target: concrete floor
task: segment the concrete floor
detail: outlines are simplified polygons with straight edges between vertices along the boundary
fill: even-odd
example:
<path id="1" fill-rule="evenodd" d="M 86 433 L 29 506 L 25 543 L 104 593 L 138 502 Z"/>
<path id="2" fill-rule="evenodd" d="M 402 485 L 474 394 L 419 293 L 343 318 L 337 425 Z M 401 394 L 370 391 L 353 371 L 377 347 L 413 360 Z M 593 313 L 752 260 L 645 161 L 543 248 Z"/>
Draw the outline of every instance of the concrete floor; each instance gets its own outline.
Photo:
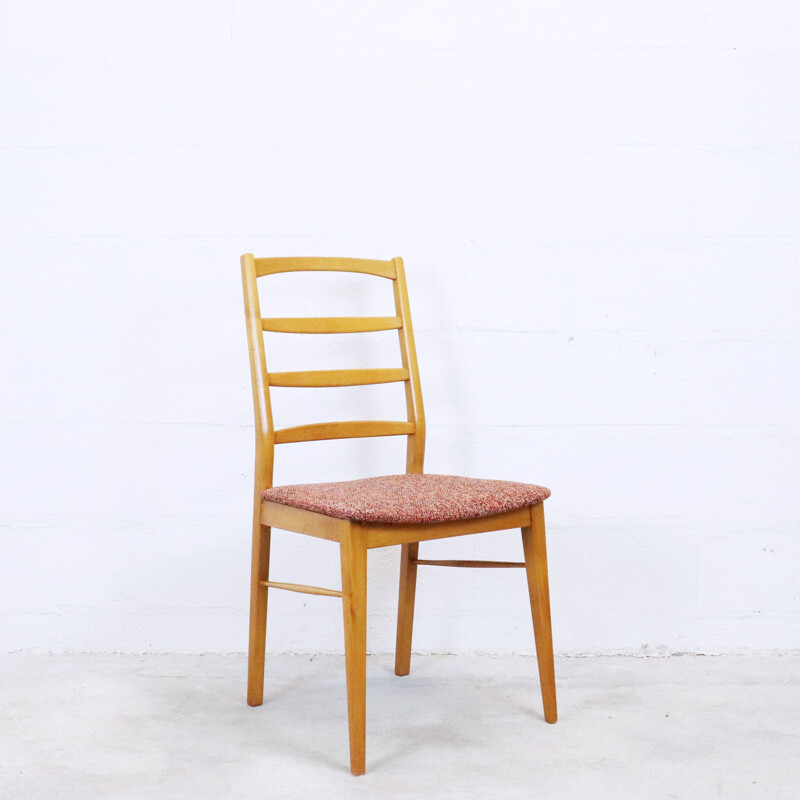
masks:
<path id="1" fill-rule="evenodd" d="M 368 666 L 367 775 L 356 779 L 349 775 L 343 657 L 269 655 L 266 703 L 255 710 L 244 703 L 245 660 L 242 656 L 120 655 L 0 655 L 0 796 L 1 800 L 116 798 L 371 798 L 614 798 L 787 798 L 800 798 L 800 656 L 558 659 L 560 722 L 552 726 L 543 722 L 533 657 L 456 656 L 415 656 L 409 678 L 394 677 L 391 657 L 371 657 Z"/>

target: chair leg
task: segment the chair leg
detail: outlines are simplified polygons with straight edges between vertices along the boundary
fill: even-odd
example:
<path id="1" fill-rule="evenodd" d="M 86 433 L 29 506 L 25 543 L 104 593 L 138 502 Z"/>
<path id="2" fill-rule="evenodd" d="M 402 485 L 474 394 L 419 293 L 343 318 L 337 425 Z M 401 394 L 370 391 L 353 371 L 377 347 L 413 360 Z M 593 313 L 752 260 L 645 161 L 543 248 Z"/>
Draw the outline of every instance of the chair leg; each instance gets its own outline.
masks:
<path id="1" fill-rule="evenodd" d="M 366 616 L 367 554 L 364 533 L 358 526 L 351 526 L 347 534 L 342 537 L 341 544 L 342 597 L 343 603 L 350 753 L 351 771 L 353 775 L 362 775 L 365 771 L 366 680 Z"/>
<path id="2" fill-rule="evenodd" d="M 543 503 L 531 506 L 531 527 L 522 527 L 522 538 L 530 600 L 539 673 L 545 720 L 550 723 L 556 722 L 557 718 L 556 694 L 552 637 Z"/>
<path id="3" fill-rule="evenodd" d="M 266 624 L 268 591 L 268 587 L 261 585 L 261 580 L 269 580 L 269 564 L 271 528 L 260 523 L 261 506 L 260 497 L 256 498 L 254 513 L 254 524 L 252 548 L 250 618 L 248 668 L 247 703 L 252 706 L 262 705 L 263 699 Z"/>
<path id="4" fill-rule="evenodd" d="M 418 556 L 419 542 L 401 545 L 401 562 L 398 609 L 396 647 L 395 674 L 399 676 L 409 675 L 411 651 L 417 569 L 416 560 Z"/>

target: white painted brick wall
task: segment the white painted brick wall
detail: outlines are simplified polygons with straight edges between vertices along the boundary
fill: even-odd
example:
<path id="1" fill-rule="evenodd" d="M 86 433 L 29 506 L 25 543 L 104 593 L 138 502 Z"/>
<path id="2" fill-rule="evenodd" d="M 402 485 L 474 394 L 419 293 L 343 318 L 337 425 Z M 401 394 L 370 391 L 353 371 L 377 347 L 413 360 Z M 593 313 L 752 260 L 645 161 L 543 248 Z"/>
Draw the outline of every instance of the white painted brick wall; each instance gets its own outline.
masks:
<path id="1" fill-rule="evenodd" d="M 562 653 L 729 652 L 800 649 L 798 459 L 800 172 L 800 8 L 797 3 L 707 0 L 687 2 L 258 2 L 254 0 L 123 2 L 33 0 L 0 5 L 0 259 L 0 343 L 5 381 L 0 397 L 0 650 L 235 651 L 245 649 L 252 454 L 252 415 L 238 264 L 240 253 L 406 257 L 429 424 L 427 470 L 543 482 L 554 490 L 547 504 L 556 649 Z M 424 651 L 532 651 L 522 575 L 425 570 L 420 575 L 415 646 Z M 403 442 L 390 440 L 293 446 L 279 451 L 278 480 L 335 479 L 402 470 Z M 308 276 L 275 278 L 266 301 L 274 314 L 386 312 L 383 282 L 350 276 L 312 288 Z M 325 599 L 273 593 L 268 634 L 272 650 L 336 650 L 341 648 L 340 609 Z M 272 367 L 384 364 L 397 357 L 391 335 L 332 342 L 276 336 L 269 341 Z M 275 401 L 281 423 L 340 418 L 351 401 L 358 415 L 373 416 L 385 403 L 403 409 L 396 386 L 322 394 L 286 390 Z M 336 546 L 277 533 L 273 574 L 281 580 L 338 585 Z M 393 648 L 398 554 L 389 550 L 370 554 L 370 647 L 379 652 Z M 514 532 L 426 545 L 425 553 L 458 557 L 519 558 Z"/>

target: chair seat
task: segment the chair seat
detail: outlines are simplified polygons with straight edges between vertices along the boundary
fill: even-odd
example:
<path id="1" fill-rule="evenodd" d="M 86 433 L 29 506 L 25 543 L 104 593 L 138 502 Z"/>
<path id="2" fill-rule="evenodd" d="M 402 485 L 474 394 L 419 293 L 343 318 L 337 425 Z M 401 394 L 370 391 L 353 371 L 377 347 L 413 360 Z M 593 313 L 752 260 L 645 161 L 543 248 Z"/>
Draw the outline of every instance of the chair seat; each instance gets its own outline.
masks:
<path id="1" fill-rule="evenodd" d="M 350 481 L 279 486 L 265 490 L 262 495 L 265 500 L 320 513 L 331 517 L 375 524 L 417 524 L 445 522 L 493 515 L 540 503 L 550 496 L 550 491 L 542 486 L 499 480 L 486 480 L 446 475 L 424 474 L 401 474 Z"/>

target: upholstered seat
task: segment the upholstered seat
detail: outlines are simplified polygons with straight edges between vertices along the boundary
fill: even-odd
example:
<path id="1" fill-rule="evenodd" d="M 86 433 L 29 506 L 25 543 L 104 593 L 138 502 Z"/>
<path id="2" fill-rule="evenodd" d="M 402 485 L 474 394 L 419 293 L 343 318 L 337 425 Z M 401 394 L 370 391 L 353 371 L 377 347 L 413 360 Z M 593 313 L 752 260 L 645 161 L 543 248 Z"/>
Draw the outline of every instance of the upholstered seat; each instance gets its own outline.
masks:
<path id="1" fill-rule="evenodd" d="M 418 524 L 443 522 L 487 516 L 537 504 L 550 497 L 550 491 L 544 487 L 516 482 L 431 474 L 399 474 L 350 481 L 280 486 L 264 490 L 262 495 L 265 500 L 320 513 L 332 517 L 366 523 L 387 524 Z"/>

